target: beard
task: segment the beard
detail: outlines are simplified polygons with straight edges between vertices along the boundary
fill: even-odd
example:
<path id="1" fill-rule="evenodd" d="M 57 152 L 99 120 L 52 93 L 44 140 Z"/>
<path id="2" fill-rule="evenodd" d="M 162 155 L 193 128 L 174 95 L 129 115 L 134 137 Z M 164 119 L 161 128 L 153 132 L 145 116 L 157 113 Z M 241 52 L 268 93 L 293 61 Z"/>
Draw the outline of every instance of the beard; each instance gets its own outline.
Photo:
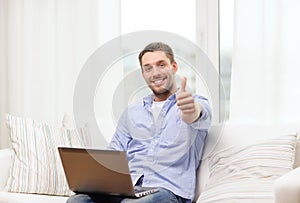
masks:
<path id="1" fill-rule="evenodd" d="M 170 95 L 171 95 L 171 91 L 169 89 L 165 89 L 161 91 L 158 91 L 153 88 L 151 88 L 152 91 L 155 96 L 161 98 L 162 97 L 166 97 Z"/>
<path id="2" fill-rule="evenodd" d="M 165 100 L 175 92 L 176 92 L 176 85 L 174 77 L 171 73 L 167 73 L 169 74 L 160 74 L 152 77 L 148 79 L 146 79 L 148 86 L 152 91 L 155 97 L 159 98 L 161 100 Z"/>
<path id="3" fill-rule="evenodd" d="M 169 96 L 173 94 L 174 84 L 170 85 L 168 86 L 170 87 L 157 87 L 149 85 L 149 87 L 152 91 L 155 97 L 167 99 Z"/>

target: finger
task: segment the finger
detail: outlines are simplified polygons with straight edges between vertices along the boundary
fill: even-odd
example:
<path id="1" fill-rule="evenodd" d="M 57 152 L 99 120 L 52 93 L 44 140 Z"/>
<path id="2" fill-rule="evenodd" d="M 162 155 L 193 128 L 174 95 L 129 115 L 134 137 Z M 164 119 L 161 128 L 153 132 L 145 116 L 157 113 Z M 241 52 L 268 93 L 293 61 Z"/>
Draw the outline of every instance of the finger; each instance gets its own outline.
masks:
<path id="1" fill-rule="evenodd" d="M 195 112 L 196 111 L 193 107 L 193 109 L 186 109 L 182 110 L 182 113 L 185 114 L 190 114 Z"/>
<path id="2" fill-rule="evenodd" d="M 187 104 L 186 104 L 179 106 L 179 109 L 183 111 L 188 110 L 194 110 L 195 109 L 195 105 L 191 103 Z"/>
<path id="3" fill-rule="evenodd" d="M 181 92 L 185 92 L 186 91 L 186 87 L 187 79 L 186 77 L 183 77 L 181 83 Z"/>
<path id="4" fill-rule="evenodd" d="M 190 104 L 194 104 L 194 98 L 190 96 L 186 97 L 183 97 L 178 99 L 177 101 L 177 105 L 182 106 L 180 105 Z"/>
<path id="5" fill-rule="evenodd" d="M 179 100 L 180 100 L 191 97 L 192 99 L 192 94 L 188 92 L 181 92 L 177 95 L 176 99 Z"/>

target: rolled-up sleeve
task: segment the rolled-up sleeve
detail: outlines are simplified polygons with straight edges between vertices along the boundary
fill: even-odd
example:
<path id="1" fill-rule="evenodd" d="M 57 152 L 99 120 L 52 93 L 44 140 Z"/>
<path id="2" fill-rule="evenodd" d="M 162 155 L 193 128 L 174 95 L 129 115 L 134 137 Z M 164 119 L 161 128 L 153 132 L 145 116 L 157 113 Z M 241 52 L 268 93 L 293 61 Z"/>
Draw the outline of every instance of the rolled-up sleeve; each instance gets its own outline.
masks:
<path id="1" fill-rule="evenodd" d="M 211 124 L 212 120 L 212 114 L 210 106 L 208 101 L 205 97 L 196 95 L 195 97 L 194 95 L 195 102 L 200 103 L 202 110 L 200 116 L 197 120 L 190 124 L 193 128 L 200 130 L 207 131 L 209 128 Z"/>

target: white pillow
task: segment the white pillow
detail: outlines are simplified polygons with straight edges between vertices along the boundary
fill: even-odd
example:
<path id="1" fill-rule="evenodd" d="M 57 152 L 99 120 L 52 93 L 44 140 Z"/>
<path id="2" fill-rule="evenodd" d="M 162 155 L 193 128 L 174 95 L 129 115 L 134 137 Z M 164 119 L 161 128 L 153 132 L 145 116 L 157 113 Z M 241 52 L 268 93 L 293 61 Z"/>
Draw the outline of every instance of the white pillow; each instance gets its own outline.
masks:
<path id="1" fill-rule="evenodd" d="M 12 163 L 6 187 L 6 191 L 12 192 L 31 193 L 54 195 L 62 195 L 67 196 L 72 194 L 68 187 L 58 152 L 57 147 L 60 146 L 65 146 L 80 147 L 85 145 L 81 135 L 74 130 L 64 128 L 56 126 L 52 126 L 46 123 L 42 123 L 29 118 L 23 118 L 7 115 L 7 124 L 10 130 L 10 135 L 13 154 Z"/>
<path id="2" fill-rule="evenodd" d="M 295 157 L 295 150 L 297 133 L 292 135 L 288 135 L 280 136 L 276 138 L 258 142 L 254 144 L 241 146 L 234 146 L 212 154 L 208 157 L 210 176 L 206 185 L 197 202 L 201 203 L 216 202 L 267 202 L 273 202 L 273 182 L 279 177 L 293 169 L 293 165 Z"/>

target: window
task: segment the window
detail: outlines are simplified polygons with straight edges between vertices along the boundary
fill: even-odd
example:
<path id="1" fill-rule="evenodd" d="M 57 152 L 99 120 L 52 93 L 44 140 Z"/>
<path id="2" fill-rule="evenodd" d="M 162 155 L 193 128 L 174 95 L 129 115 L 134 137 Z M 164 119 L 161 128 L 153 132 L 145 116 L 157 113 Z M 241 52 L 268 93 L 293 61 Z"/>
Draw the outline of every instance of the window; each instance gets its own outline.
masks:
<path id="1" fill-rule="evenodd" d="M 186 38 L 196 44 L 196 1 L 191 0 L 187 1 L 175 0 L 167 0 L 161 1 L 157 0 L 151 1 L 129 0 L 121 2 L 121 33 L 124 34 L 134 32 L 136 31 L 151 30 L 165 31 L 177 34 Z M 179 50 L 174 50 L 179 68 L 177 75 L 177 80 L 180 80 L 180 76 L 186 76 L 188 80 L 188 84 L 192 92 L 197 92 L 196 83 L 200 80 L 189 65 L 189 62 L 196 59 L 194 53 L 184 53 L 186 61 L 177 53 L 182 54 Z M 138 61 L 138 53 L 134 53 L 123 58 L 124 75 L 130 74 L 133 71 L 140 68 Z M 145 85 L 144 88 L 139 88 L 132 97 L 132 102 L 140 101 L 141 98 L 151 91 Z M 141 86 L 141 84 L 131 82 L 129 85 Z M 178 86 L 181 81 L 177 81 Z"/>
<path id="2" fill-rule="evenodd" d="M 125 1 L 120 1 L 120 30 L 121 34 L 125 34 L 137 31 L 150 30 L 167 31 L 184 37 L 201 47 L 211 58 L 215 62 L 215 66 L 218 67 L 219 52 L 218 45 L 218 0 L 203 0 L 199 1 L 191 0 L 184 1 L 180 0 L 166 0 L 162 1 L 156 0 L 151 1 L 135 0 L 127 0 Z M 140 74 L 140 66 L 138 60 L 138 55 L 139 49 L 134 53 L 130 53 L 119 59 L 109 68 L 98 87 L 95 99 L 95 109 L 98 125 L 108 142 L 114 131 L 114 128 L 121 114 L 128 104 L 140 101 L 143 96 L 147 95 L 150 91 Z M 207 77 L 206 75 L 198 76 L 189 62 L 198 60 L 193 52 L 189 53 L 174 49 L 176 59 L 179 66 L 179 69 L 176 75 L 180 80 L 182 76 L 186 76 L 188 80 L 188 88 L 192 91 L 205 96 L 210 100 L 210 94 L 207 87 L 203 82 L 203 78 Z M 219 90 L 218 82 L 209 78 L 207 79 L 216 83 L 216 88 L 212 91 L 215 95 L 215 101 L 219 102 L 218 98 Z M 125 46 L 123 52 L 127 53 Z M 213 117 L 218 121 L 218 116 Z M 178 87 L 181 84 L 177 80 Z M 219 113 L 217 109 L 215 115 Z M 211 12 L 214 15 L 210 16 Z M 215 72 L 218 73 L 218 68 Z"/>
<path id="3" fill-rule="evenodd" d="M 219 9 L 220 21 L 219 19 L 220 27 L 219 25 L 220 33 L 220 73 L 223 85 L 225 92 L 225 105 L 226 119 L 228 119 L 229 113 L 230 95 L 231 75 L 232 59 L 233 37 L 233 23 L 234 17 L 233 19 L 234 11 L 234 0 L 220 0 L 219 3 Z"/>

